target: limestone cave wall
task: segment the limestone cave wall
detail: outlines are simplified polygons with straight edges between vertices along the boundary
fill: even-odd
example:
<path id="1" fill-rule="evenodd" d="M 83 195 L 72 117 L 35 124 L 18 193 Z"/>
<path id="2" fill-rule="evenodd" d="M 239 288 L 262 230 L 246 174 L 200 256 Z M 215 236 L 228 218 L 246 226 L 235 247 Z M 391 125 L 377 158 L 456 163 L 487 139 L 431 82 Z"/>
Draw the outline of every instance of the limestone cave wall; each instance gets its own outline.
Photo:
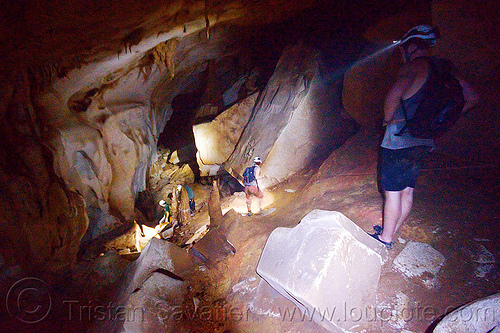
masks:
<path id="1" fill-rule="evenodd" d="M 314 3 L 257 1 L 249 4 L 242 2 L 202 1 L 194 2 L 174 1 L 166 3 L 124 1 L 107 2 L 21 2 L 7 4 L 3 9 L 7 19 L 2 27 L 2 41 L 5 51 L 2 55 L 1 70 L 3 96 L 1 101 L 2 131 L 2 203 L 0 228 L 2 267 L 13 267 L 17 270 L 44 269 L 51 271 L 68 268 L 75 261 L 77 253 L 95 240 L 106 241 L 106 234 L 115 237 L 132 226 L 135 219 L 134 202 L 138 192 L 144 189 L 147 170 L 156 158 L 156 144 L 172 113 L 171 101 L 178 95 L 198 89 L 203 81 L 209 82 L 205 100 L 210 102 L 217 99 L 211 89 L 221 82 L 216 77 L 206 78 L 207 64 L 213 59 L 240 59 L 239 71 L 243 71 L 259 58 L 260 43 L 257 31 Z M 279 44 L 268 55 L 279 52 Z"/>

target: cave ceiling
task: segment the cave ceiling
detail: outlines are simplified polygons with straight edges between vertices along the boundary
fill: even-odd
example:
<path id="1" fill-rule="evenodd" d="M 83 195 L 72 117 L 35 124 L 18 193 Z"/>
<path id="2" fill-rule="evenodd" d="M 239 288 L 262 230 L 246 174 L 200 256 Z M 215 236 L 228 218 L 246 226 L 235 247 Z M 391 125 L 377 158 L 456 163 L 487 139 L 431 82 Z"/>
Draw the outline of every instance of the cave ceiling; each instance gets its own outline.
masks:
<path id="1" fill-rule="evenodd" d="M 418 3 L 422 6 L 426 1 L 409 2 L 399 1 L 378 2 L 365 0 L 353 2 L 343 1 L 268 1 L 264 0 L 248 1 L 131 1 L 26 1 L 5 2 L 3 9 L 0 40 L 3 46 L 1 68 L 4 75 L 16 69 L 26 67 L 36 72 L 41 67 L 53 66 L 59 76 L 63 76 L 72 69 L 113 56 L 129 53 L 141 53 L 172 37 L 184 37 L 197 30 L 205 29 L 206 37 L 210 35 L 210 27 L 227 21 L 240 26 L 262 25 L 273 22 L 279 22 L 313 8 L 325 8 L 322 16 L 298 19 L 295 23 L 298 31 L 311 20 L 324 20 L 325 29 L 335 24 L 337 32 L 349 30 L 361 32 L 374 22 L 375 18 L 388 17 L 405 7 L 414 6 Z"/>

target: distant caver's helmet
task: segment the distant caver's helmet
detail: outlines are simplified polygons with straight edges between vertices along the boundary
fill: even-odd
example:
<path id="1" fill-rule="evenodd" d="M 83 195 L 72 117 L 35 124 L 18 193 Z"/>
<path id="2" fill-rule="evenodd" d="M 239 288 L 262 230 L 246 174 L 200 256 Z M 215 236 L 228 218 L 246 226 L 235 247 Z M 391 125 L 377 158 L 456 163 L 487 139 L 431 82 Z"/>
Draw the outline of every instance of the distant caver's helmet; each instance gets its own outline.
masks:
<path id="1" fill-rule="evenodd" d="M 434 46 L 437 39 L 441 37 L 439 31 L 437 27 L 431 27 L 427 25 L 419 25 L 409 30 L 397 44 L 402 45 L 414 38 L 417 38 L 425 40 L 429 42 L 429 45 Z"/>
<path id="2" fill-rule="evenodd" d="M 262 161 L 260 157 L 255 157 L 253 161 L 255 163 L 262 163 Z"/>

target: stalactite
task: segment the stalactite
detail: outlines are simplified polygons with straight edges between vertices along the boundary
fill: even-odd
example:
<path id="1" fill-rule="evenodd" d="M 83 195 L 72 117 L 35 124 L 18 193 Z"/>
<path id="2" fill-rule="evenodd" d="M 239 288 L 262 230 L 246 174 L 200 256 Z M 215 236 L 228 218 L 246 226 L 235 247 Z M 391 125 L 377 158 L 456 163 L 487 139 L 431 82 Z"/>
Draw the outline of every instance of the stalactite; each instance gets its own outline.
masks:
<path id="1" fill-rule="evenodd" d="M 148 79 L 150 74 L 152 70 L 152 67 L 155 61 L 152 52 L 149 52 L 143 56 L 139 61 L 138 70 L 139 68 L 138 78 L 141 74 L 146 82 L 147 78 Z"/>
<path id="2" fill-rule="evenodd" d="M 171 79 L 175 76 L 175 65 L 174 60 L 176 48 L 178 43 L 178 39 L 174 38 L 159 44 L 154 48 L 144 55 L 139 61 L 138 67 L 139 71 L 139 75 L 143 74 L 144 80 L 147 80 L 152 70 L 153 65 L 156 64 L 160 68 L 164 67 L 166 68 Z"/>
<path id="3" fill-rule="evenodd" d="M 131 49 L 133 45 L 138 45 L 144 37 L 146 32 L 145 29 L 141 28 L 137 28 L 132 31 L 122 39 L 122 43 L 126 54 L 128 50 L 131 54 Z"/>
<path id="4" fill-rule="evenodd" d="M 162 65 L 166 67 L 172 79 L 175 74 L 175 68 L 174 59 L 176 48 L 178 44 L 178 38 L 173 38 L 161 43 L 154 48 L 153 54 L 155 61 L 158 65 Z"/>
<path id="5" fill-rule="evenodd" d="M 86 61 L 68 58 L 63 60 L 52 60 L 42 64 L 35 64 L 27 67 L 27 71 L 30 81 L 30 85 L 32 90 L 36 93 L 42 91 L 45 87 L 50 86 L 55 79 L 59 79 L 67 77 L 68 74 L 71 69 L 81 67 Z"/>

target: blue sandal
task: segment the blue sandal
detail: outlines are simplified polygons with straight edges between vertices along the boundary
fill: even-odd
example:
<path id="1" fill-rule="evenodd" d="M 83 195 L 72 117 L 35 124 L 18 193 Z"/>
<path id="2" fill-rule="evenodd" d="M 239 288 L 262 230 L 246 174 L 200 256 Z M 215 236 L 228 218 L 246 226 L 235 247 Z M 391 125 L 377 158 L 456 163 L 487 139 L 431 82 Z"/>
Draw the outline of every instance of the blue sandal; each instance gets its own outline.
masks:
<path id="1" fill-rule="evenodd" d="M 373 228 L 375 232 L 376 235 L 378 235 L 382 234 L 383 230 L 383 226 L 378 225 L 374 225 Z"/>
<path id="2" fill-rule="evenodd" d="M 393 245 L 393 243 L 391 242 L 387 242 L 383 241 L 379 238 L 379 234 L 368 234 L 372 237 L 378 241 L 385 245 L 388 250 L 392 249 Z"/>

